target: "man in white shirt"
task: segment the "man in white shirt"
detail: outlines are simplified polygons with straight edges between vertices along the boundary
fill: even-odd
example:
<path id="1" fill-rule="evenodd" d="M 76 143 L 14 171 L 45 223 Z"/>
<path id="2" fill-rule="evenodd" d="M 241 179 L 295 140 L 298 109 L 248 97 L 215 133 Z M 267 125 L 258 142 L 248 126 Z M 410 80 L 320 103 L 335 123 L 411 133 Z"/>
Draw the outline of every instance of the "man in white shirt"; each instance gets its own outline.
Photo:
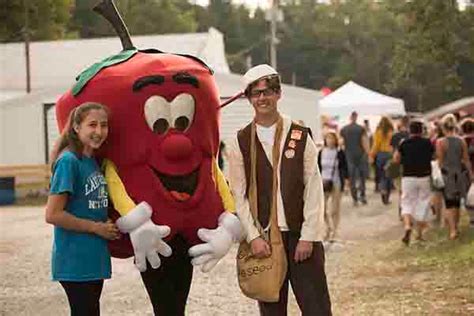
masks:
<path id="1" fill-rule="evenodd" d="M 254 118 L 256 134 L 255 148 L 256 152 L 258 222 L 264 229 L 268 229 L 270 222 L 270 211 L 273 194 L 272 184 L 274 141 L 277 122 L 282 126 L 281 140 L 278 145 L 280 154 L 278 161 L 278 189 L 276 195 L 276 210 L 278 226 L 281 233 L 287 256 L 288 266 L 287 278 L 280 291 L 280 300 L 275 303 L 258 302 L 261 315 L 286 315 L 288 294 L 288 281 L 291 282 L 299 307 L 304 315 L 331 315 L 331 306 L 324 268 L 324 252 L 322 241 L 325 235 L 324 208 L 324 197 L 321 178 L 317 163 L 317 148 L 309 135 L 309 129 L 293 122 L 288 117 L 284 117 L 278 112 L 277 103 L 281 96 L 280 78 L 277 72 L 269 65 L 259 65 L 249 70 L 244 76 L 246 86 L 245 95 L 254 108 L 255 114 Z M 229 147 L 229 180 L 235 198 L 238 215 L 247 234 L 246 238 L 250 245 L 253 255 L 257 257 L 269 256 L 271 252 L 270 246 L 260 234 L 250 210 L 248 195 L 251 164 L 250 160 L 251 140 L 251 123 L 240 131 Z"/>

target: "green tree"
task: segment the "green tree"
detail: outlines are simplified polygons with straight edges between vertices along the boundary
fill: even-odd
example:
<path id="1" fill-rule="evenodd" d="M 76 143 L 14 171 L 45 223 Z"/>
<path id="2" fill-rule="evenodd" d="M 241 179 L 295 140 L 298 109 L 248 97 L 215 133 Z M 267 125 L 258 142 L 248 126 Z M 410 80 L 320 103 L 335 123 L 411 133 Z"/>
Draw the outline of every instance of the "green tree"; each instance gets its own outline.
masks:
<path id="1" fill-rule="evenodd" d="M 319 88 L 325 84 L 335 89 L 351 79 L 376 90 L 383 91 L 388 74 L 388 61 L 391 57 L 395 39 L 399 31 L 395 17 L 387 8 L 387 3 L 377 3 L 370 0 L 335 1 L 329 5 L 316 4 L 310 0 L 288 4 L 284 6 L 285 18 L 282 35 L 282 44 L 279 48 L 279 68 L 284 68 L 286 73 L 287 81 L 291 72 L 295 73 L 297 84 L 313 88 Z"/>
<path id="2" fill-rule="evenodd" d="M 130 30 L 133 30 L 133 34 L 152 34 L 175 33 L 180 33 L 195 32 L 197 28 L 197 24 L 192 10 L 183 10 L 183 7 L 179 8 L 173 0 L 162 0 L 158 1 L 154 0 L 146 0 L 139 2 L 135 2 L 131 5 L 126 17 Z"/>
<path id="3" fill-rule="evenodd" d="M 134 35 L 176 33 L 196 32 L 197 25 L 192 6 L 185 0 L 144 0 L 140 1 L 128 0 L 115 0 L 116 4 L 131 34 Z M 85 38 L 93 37 L 110 36 L 115 34 L 113 30 L 106 20 L 91 10 L 98 0 L 76 0 L 76 8 L 74 12 L 74 27 L 79 31 L 80 37 Z"/>
<path id="4" fill-rule="evenodd" d="M 23 40 L 26 23 L 28 23 L 28 29 L 31 40 L 47 40 L 63 38 L 66 32 L 66 26 L 69 21 L 72 0 L 44 0 L 40 1 L 20 0 L 0 0 L 0 42 L 14 42 Z"/>
<path id="5" fill-rule="evenodd" d="M 459 38 L 460 20 L 460 13 L 457 8 L 456 0 L 417 0 L 415 1 L 407 2 L 402 6 L 400 14 L 404 27 L 404 36 L 398 39 L 391 65 L 391 79 L 388 86 L 390 90 L 402 96 L 408 102 L 407 106 L 410 111 L 426 111 L 447 101 L 455 99 L 461 95 L 462 85 L 462 80 L 458 73 L 459 62 L 463 52 L 465 52 L 465 43 Z"/>
<path id="6" fill-rule="evenodd" d="M 231 70 L 238 73 L 246 72 L 247 64 L 247 58 L 251 57 L 253 63 L 260 63 L 265 61 L 265 23 L 263 11 L 257 10 L 252 17 L 249 9 L 241 5 L 233 5 L 230 0 L 211 0 L 207 8 L 196 6 L 195 10 L 197 19 L 199 25 L 198 30 L 203 31 L 207 31 L 209 27 L 214 27 L 223 33 L 227 57 Z"/>
<path id="7" fill-rule="evenodd" d="M 461 94 L 464 96 L 472 95 L 474 91 L 474 7 L 469 7 L 466 11 L 460 13 L 460 20 L 458 34 L 461 42 L 459 54 L 460 58 L 459 59 L 458 73 L 462 81 Z"/>

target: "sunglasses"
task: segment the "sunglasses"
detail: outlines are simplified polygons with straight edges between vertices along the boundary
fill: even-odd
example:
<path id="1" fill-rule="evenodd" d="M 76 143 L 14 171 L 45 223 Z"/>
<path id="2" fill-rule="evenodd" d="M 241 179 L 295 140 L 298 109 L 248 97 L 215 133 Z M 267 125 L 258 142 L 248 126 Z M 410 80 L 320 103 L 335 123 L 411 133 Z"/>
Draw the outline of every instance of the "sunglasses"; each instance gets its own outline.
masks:
<path id="1" fill-rule="evenodd" d="M 256 98 L 260 96 L 262 94 L 265 96 L 271 96 L 275 94 L 275 90 L 272 88 L 268 88 L 260 90 L 257 89 L 250 91 L 249 96 L 252 98 Z"/>

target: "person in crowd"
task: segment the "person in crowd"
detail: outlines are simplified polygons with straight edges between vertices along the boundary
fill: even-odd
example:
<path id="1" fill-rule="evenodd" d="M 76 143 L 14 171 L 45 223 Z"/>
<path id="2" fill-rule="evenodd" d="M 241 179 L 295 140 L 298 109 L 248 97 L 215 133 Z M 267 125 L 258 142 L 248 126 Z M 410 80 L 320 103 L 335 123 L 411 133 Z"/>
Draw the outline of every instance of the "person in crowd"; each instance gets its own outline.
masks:
<path id="1" fill-rule="evenodd" d="M 441 227 L 445 226 L 445 222 L 442 218 L 442 214 L 444 206 L 443 190 L 438 188 L 432 187 L 433 192 L 431 202 L 432 211 L 435 216 L 435 223 Z M 432 122 L 432 126 L 430 134 L 430 140 L 432 144 L 436 149 L 438 140 L 444 137 L 444 133 L 439 120 L 435 120 Z M 436 152 L 433 156 L 433 160 L 436 160 Z"/>
<path id="2" fill-rule="evenodd" d="M 443 175 L 445 185 L 443 189 L 443 194 L 445 205 L 445 218 L 448 224 L 449 236 L 451 240 L 458 238 L 459 234 L 460 206 L 462 198 L 465 198 L 467 191 L 471 182 L 472 176 L 471 164 L 469 158 L 467 145 L 465 141 L 456 134 L 457 124 L 455 116 L 451 114 L 447 114 L 442 119 L 442 126 L 445 136 L 438 140 L 436 147 L 437 158 Z"/>
<path id="3" fill-rule="evenodd" d="M 108 134 L 108 111 L 104 106 L 96 103 L 86 103 L 77 107 L 71 114 L 67 125 L 52 155 L 53 169 L 51 180 L 50 192 L 47 203 L 45 216 L 46 222 L 54 225 L 54 241 L 52 255 L 52 279 L 59 282 L 65 290 L 70 305 L 71 315 L 100 315 L 100 300 L 104 279 L 111 278 L 111 259 L 106 240 L 112 240 L 119 237 L 118 228 L 107 218 L 108 196 L 106 182 L 97 162 L 94 158 L 94 153 L 103 143 L 106 139 Z"/>
<path id="4" fill-rule="evenodd" d="M 339 147 L 337 134 L 334 132 L 329 132 L 325 134 L 324 145 L 318 156 L 318 163 L 323 181 L 323 185 L 325 202 L 325 218 L 328 230 L 326 238 L 330 241 L 334 241 L 340 220 L 340 209 L 342 193 L 344 188 L 344 183 L 348 173 L 346 161 L 344 153 Z"/>
<path id="5" fill-rule="evenodd" d="M 344 143 L 344 151 L 348 167 L 350 183 L 351 194 L 353 201 L 353 205 L 357 206 L 359 201 L 363 204 L 367 204 L 366 193 L 366 179 L 368 175 L 368 163 L 369 143 L 367 134 L 365 128 L 357 123 L 358 114 L 355 111 L 351 113 L 349 124 L 343 127 L 340 133 Z"/>
<path id="6" fill-rule="evenodd" d="M 468 154 L 471 166 L 474 170 L 474 118 L 470 117 L 463 120 L 460 125 L 463 132 L 463 137 L 468 149 Z M 466 203 L 466 208 L 469 214 L 470 220 L 470 224 L 471 228 L 474 228 L 474 205 L 467 205 Z"/>
<path id="7" fill-rule="evenodd" d="M 431 186 L 430 182 L 431 170 L 431 162 L 435 149 L 429 139 L 423 137 L 423 123 L 420 121 L 412 121 L 409 125 L 409 138 L 402 140 L 394 154 L 394 161 L 400 163 L 403 171 L 401 183 L 402 194 L 401 197 L 401 212 L 403 219 L 405 231 L 402 242 L 409 245 L 413 225 L 416 223 L 417 229 L 417 240 L 424 241 L 423 234 L 427 227 L 427 222 L 429 218 L 430 212 Z"/>
<path id="8" fill-rule="evenodd" d="M 390 194 L 392 187 L 392 179 L 385 174 L 385 166 L 392 157 L 393 150 L 391 143 L 393 132 L 393 125 L 388 117 L 383 116 L 378 125 L 374 135 L 374 142 L 370 152 L 370 159 L 375 162 L 376 167 L 379 173 L 379 185 L 382 201 L 385 205 L 390 203 Z"/>
<path id="9" fill-rule="evenodd" d="M 463 137 L 467 145 L 468 149 L 468 153 L 469 159 L 471 163 L 471 166 L 474 166 L 474 118 L 470 117 L 472 118 L 467 118 L 465 119 L 460 123 L 461 129 L 463 133 Z"/>
<path id="10" fill-rule="evenodd" d="M 391 141 L 391 145 L 394 151 L 395 152 L 398 148 L 399 144 L 405 139 L 409 137 L 410 134 L 408 130 L 409 124 L 410 121 L 408 116 L 404 116 L 401 120 L 397 127 L 397 132 L 393 134 Z"/>
<path id="11" fill-rule="evenodd" d="M 397 126 L 397 132 L 393 134 L 391 141 L 391 145 L 394 152 L 396 152 L 400 143 L 405 139 L 409 137 L 408 127 L 409 125 L 409 121 L 410 121 L 408 116 L 403 116 L 398 125 Z M 400 198 L 402 193 L 401 190 L 401 184 L 397 181 L 398 187 L 398 191 Z M 399 204 L 399 214 L 401 218 L 401 204 Z M 398 200 L 401 201 L 401 198 Z"/>
<path id="12" fill-rule="evenodd" d="M 368 148 L 371 148 L 373 144 L 373 135 L 372 131 L 370 127 L 370 122 L 367 118 L 363 120 L 363 125 L 367 134 Z M 369 170 L 368 174 L 371 174 L 373 170 L 373 172 L 375 180 L 374 192 L 376 193 L 380 192 L 378 182 L 379 184 L 379 174 L 377 169 L 376 169 L 374 164 L 369 164 Z"/>
<path id="13" fill-rule="evenodd" d="M 247 234 L 246 239 L 250 246 L 253 255 L 258 258 L 269 256 L 271 252 L 271 247 L 257 227 L 256 220 L 263 229 L 268 229 L 270 213 L 276 212 L 278 225 L 286 252 L 288 264 L 287 277 L 281 288 L 278 302 L 258 302 L 261 315 L 287 315 L 288 285 L 290 281 L 298 304 L 304 315 L 331 315 L 331 305 L 324 268 L 325 256 L 322 242 L 325 235 L 324 210 L 324 198 L 321 178 L 317 162 L 317 151 L 314 143 L 308 134 L 308 128 L 292 122 L 290 118 L 282 116 L 278 110 L 278 102 L 282 94 L 279 74 L 269 65 L 259 65 L 248 70 L 243 79 L 246 85 L 245 94 L 255 113 L 253 121 L 238 132 L 237 136 L 229 146 L 229 177 L 231 188 L 235 198 L 237 212 Z M 258 201 L 249 201 L 249 185 L 256 185 Z M 257 211 L 249 209 L 251 205 L 258 205 Z M 258 179 L 257 183 L 249 180 L 254 177 Z M 272 168 L 277 168 L 278 172 L 274 172 Z M 255 211 L 256 218 L 251 214 Z"/>
<path id="14" fill-rule="evenodd" d="M 369 144 L 369 146 L 372 146 L 373 137 L 371 128 L 370 127 L 370 123 L 368 119 L 364 119 L 363 121 L 365 130 L 366 131 Z"/>

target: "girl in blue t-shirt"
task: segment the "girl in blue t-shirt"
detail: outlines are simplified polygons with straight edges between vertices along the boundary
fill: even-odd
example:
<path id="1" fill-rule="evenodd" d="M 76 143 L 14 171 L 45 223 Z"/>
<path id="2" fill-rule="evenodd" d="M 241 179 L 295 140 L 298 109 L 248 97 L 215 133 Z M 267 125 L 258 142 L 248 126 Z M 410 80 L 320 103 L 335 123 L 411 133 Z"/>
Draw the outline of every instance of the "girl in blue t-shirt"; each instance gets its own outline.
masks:
<path id="1" fill-rule="evenodd" d="M 46 207 L 46 222 L 54 225 L 54 240 L 52 254 L 52 279 L 61 283 L 67 295 L 72 315 L 100 315 L 100 300 L 103 284 L 103 280 L 111 277 L 111 260 L 106 241 L 119 238 L 119 232 L 116 226 L 108 220 L 107 215 L 108 197 L 106 183 L 97 162 L 94 158 L 94 153 L 106 139 L 108 134 L 108 111 L 104 106 L 96 103 L 84 103 L 71 112 L 68 123 L 65 128 L 56 148 L 52 154 L 53 170 L 50 193 Z"/>

